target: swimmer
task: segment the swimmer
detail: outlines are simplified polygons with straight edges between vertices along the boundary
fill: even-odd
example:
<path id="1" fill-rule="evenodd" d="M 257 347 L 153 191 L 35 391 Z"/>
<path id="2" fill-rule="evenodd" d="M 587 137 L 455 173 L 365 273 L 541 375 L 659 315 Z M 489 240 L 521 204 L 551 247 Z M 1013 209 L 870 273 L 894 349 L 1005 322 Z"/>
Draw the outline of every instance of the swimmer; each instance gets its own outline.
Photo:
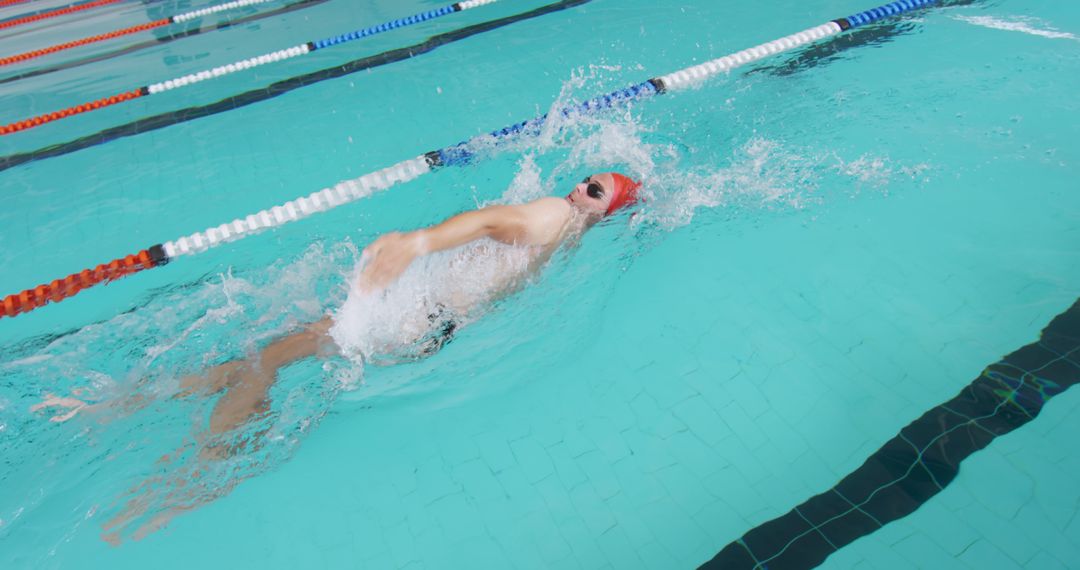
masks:
<path id="1" fill-rule="evenodd" d="M 406 233 L 388 233 L 378 238 L 362 251 L 367 262 L 356 285 L 363 294 L 375 294 L 387 288 L 419 257 L 486 239 L 521 248 L 528 253 L 529 262 L 517 271 L 512 270 L 497 276 L 487 289 L 485 298 L 467 297 L 463 299 L 452 296 L 437 304 L 465 314 L 477 303 L 496 299 L 512 291 L 526 273 L 537 270 L 567 238 L 578 237 L 603 218 L 636 201 L 640 184 L 619 173 L 602 173 L 585 178 L 565 198 L 545 197 L 522 205 L 497 205 L 456 215 L 437 225 Z M 299 360 L 321 354 L 330 355 L 338 350 L 329 332 L 333 324 L 331 317 L 326 317 L 301 331 L 272 342 L 253 358 L 223 364 L 212 369 L 203 378 L 188 378 L 183 387 L 185 391 L 226 391 L 211 416 L 210 432 L 220 433 L 241 427 L 249 418 L 268 409 L 267 393 L 279 370 Z M 437 332 L 452 334 L 454 327 L 452 322 Z M 427 315 L 433 322 L 437 315 Z"/>
<path id="2" fill-rule="evenodd" d="M 389 289 L 417 258 L 477 242 L 477 246 L 503 244 L 524 254 L 491 275 L 480 291 L 455 291 L 452 283 L 446 296 L 431 301 L 432 310 L 423 315 L 423 326 L 414 342 L 430 337 L 420 350 L 421 357 L 436 352 L 453 334 L 458 325 L 453 315 L 465 315 L 512 292 L 540 268 L 562 244 L 579 237 L 601 219 L 636 201 L 640 183 L 622 174 L 611 172 L 585 177 L 565 198 L 545 197 L 525 204 L 491 206 L 455 215 L 436 225 L 406 233 L 392 232 L 379 237 L 363 250 L 361 271 L 356 284 L 356 296 L 369 298 Z M 221 394 L 211 414 L 208 432 L 197 437 L 200 461 L 220 460 L 237 454 L 245 444 L 208 443 L 211 438 L 243 427 L 270 409 L 268 393 L 280 369 L 305 358 L 341 354 L 344 348 L 333 333 L 334 319 L 328 316 L 296 333 L 275 340 L 251 357 L 211 367 L 204 375 L 183 378 L 177 397 Z M 91 408 L 79 399 L 49 396 L 32 410 L 54 409 L 53 421 L 65 421 Z M 134 501 L 104 527 L 106 531 L 124 526 L 147 508 Z M 178 513 L 195 507 L 190 505 L 160 514 L 135 533 L 135 539 L 164 525 Z M 120 538 L 113 532 L 104 536 L 112 543 Z"/>

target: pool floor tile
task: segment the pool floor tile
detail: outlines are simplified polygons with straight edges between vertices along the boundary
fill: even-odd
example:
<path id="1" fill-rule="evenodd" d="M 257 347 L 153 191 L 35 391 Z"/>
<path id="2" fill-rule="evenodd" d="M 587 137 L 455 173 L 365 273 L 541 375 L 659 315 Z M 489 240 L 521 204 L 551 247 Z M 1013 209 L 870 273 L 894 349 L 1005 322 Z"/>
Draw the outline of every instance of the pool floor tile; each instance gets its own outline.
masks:
<path id="1" fill-rule="evenodd" d="M 579 485 L 570 491 L 569 500 L 578 516 L 592 532 L 593 536 L 601 534 L 616 525 L 616 520 L 611 511 L 610 505 L 604 502 L 590 485 Z"/>
<path id="2" fill-rule="evenodd" d="M 636 551 L 645 568 L 677 568 L 681 566 L 678 560 L 662 545 L 657 542 L 653 542 L 636 547 Z"/>
<path id="3" fill-rule="evenodd" d="M 564 520 L 560 524 L 560 531 L 571 547 L 574 559 L 586 570 L 597 570 L 609 565 L 609 561 L 596 542 L 596 537 L 601 536 L 604 531 L 597 532 L 592 529 L 580 518 L 575 517 Z"/>
<path id="4" fill-rule="evenodd" d="M 588 482 L 597 493 L 600 498 L 605 500 L 620 494 L 626 494 L 637 497 L 637 491 L 647 495 L 652 486 L 632 475 L 628 480 L 642 483 L 642 487 L 633 489 L 625 487 L 623 481 L 618 478 L 617 474 L 620 469 L 625 470 L 633 475 L 638 475 L 636 464 L 628 459 L 614 464 L 609 463 L 601 453 L 595 451 L 584 454 L 574 460 L 586 475 Z"/>
<path id="5" fill-rule="evenodd" d="M 691 561 L 683 559 L 693 551 L 706 544 L 708 539 L 706 534 L 688 514 L 676 505 L 668 501 L 658 501 L 640 508 L 640 516 L 650 528 L 658 543 L 662 544 L 673 556 L 680 560 L 679 566 L 687 565 Z"/>
<path id="6" fill-rule="evenodd" d="M 1025 570 L 1069 570 L 1070 567 L 1065 565 L 1062 561 L 1045 552 L 1039 552 L 1035 557 L 1024 566 Z"/>
<path id="7" fill-rule="evenodd" d="M 972 570 L 983 570 L 990 568 L 1005 570 L 1014 570 L 1022 568 L 986 539 L 980 539 L 967 548 L 958 558 Z"/>
<path id="8" fill-rule="evenodd" d="M 604 554 L 614 567 L 618 569 L 641 569 L 646 567 L 637 552 L 635 545 L 642 543 L 630 541 L 621 528 L 617 527 L 606 532 L 597 538 L 597 543 Z"/>
<path id="9" fill-rule="evenodd" d="M 923 534 L 913 534 L 890 546 L 908 560 L 911 568 L 927 568 L 944 569 L 956 567 L 957 562 L 956 558 L 947 552 Z"/>
<path id="10" fill-rule="evenodd" d="M 516 462 L 520 466 L 527 481 L 534 484 L 554 473 L 554 468 L 550 458 L 541 444 L 530 437 L 511 442 L 510 447 Z"/>
<path id="11" fill-rule="evenodd" d="M 572 489 L 579 485 L 588 481 L 588 477 L 578 464 L 572 455 L 568 447 L 565 443 L 558 443 L 546 449 L 548 455 L 552 461 L 559 480 L 564 488 L 568 489 Z"/>

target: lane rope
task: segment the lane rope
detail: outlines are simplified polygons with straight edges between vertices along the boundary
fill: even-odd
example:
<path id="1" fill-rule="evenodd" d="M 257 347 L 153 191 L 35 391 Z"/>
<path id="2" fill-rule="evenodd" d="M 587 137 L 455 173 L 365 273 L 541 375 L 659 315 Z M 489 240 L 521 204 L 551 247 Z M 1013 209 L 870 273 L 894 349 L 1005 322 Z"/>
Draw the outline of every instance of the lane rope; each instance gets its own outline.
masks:
<path id="1" fill-rule="evenodd" d="M 31 0 L 0 0 L 0 7 L 5 7 L 13 5 L 30 1 Z"/>
<path id="2" fill-rule="evenodd" d="M 545 114 L 463 142 L 418 156 L 242 218 L 160 244 L 88 270 L 4 298 L 0 303 L 0 317 L 11 317 L 69 297 L 96 284 L 111 281 L 136 272 L 165 265 L 179 257 L 198 254 L 216 246 L 311 216 L 366 197 L 377 191 L 418 178 L 439 167 L 468 165 L 477 155 L 473 148 L 490 148 L 492 144 L 508 138 L 538 133 L 549 115 Z M 899 0 L 886 5 L 825 23 L 782 38 L 645 81 L 559 110 L 564 117 L 604 110 L 636 100 L 700 85 L 709 78 L 775 54 L 791 50 L 885 18 L 938 3 L 941 0 Z"/>
<path id="3" fill-rule="evenodd" d="M 72 5 L 59 9 L 23 17 L 2 21 L 0 21 L 0 29 L 4 29 L 79 12 L 99 7 L 118 3 L 125 0 L 96 0 L 85 3 Z"/>
<path id="4" fill-rule="evenodd" d="M 237 0 L 230 2 L 180 14 L 146 23 L 72 41 L 7 57 L 0 58 L 0 66 L 23 62 L 34 58 L 86 45 L 116 38 L 198 18 L 221 12 L 270 2 L 275 0 Z"/>
<path id="5" fill-rule="evenodd" d="M 474 22 L 468 25 L 433 35 L 420 42 L 364 56 L 354 60 L 334 63 L 329 66 L 258 86 L 208 103 L 178 108 L 140 118 L 100 130 L 86 133 L 66 142 L 55 143 L 33 150 L 0 157 L 0 172 L 28 163 L 61 156 L 102 145 L 110 144 L 123 138 L 140 136 L 153 131 L 233 111 L 322 83 L 422 56 L 480 34 L 493 34 L 507 26 L 587 4 L 594 0 L 556 0 L 527 11 Z"/>
<path id="6" fill-rule="evenodd" d="M 6 135 L 32 128 L 57 120 L 144 96 L 157 94 L 271 63 L 302 56 L 312 52 L 440 17 L 484 5 L 493 3 L 498 0 L 468 0 L 439 8 L 328 38 L 307 43 L 191 74 L 141 87 L 125 93 L 12 123 L 0 127 L 0 135 Z"/>
<path id="7" fill-rule="evenodd" d="M 195 36 L 273 17 L 322 4 L 331 0 L 295 0 L 294 2 L 264 11 L 253 13 L 214 23 L 203 23 L 198 27 L 176 29 L 168 33 L 102 53 L 94 54 L 58 63 L 48 67 L 33 68 L 0 78 L 0 85 L 66 70 L 104 61 L 153 47 L 159 47 L 165 44 Z"/>

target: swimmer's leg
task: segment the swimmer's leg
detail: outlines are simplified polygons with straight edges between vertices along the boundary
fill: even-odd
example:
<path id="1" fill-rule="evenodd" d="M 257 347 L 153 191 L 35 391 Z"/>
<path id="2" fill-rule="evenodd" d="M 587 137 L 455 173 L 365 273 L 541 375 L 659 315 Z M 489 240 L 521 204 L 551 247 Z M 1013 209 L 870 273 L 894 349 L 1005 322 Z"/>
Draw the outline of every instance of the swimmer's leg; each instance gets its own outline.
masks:
<path id="1" fill-rule="evenodd" d="M 227 363 L 221 367 L 233 365 L 226 374 L 212 380 L 216 382 L 224 381 L 225 393 L 218 401 L 211 415 L 210 424 L 210 434 L 220 434 L 240 427 L 255 415 L 266 411 L 268 407 L 267 394 L 280 369 L 296 361 L 331 351 L 333 344 L 327 333 L 332 323 L 330 318 L 326 317 L 301 331 L 274 341 L 253 358 L 237 363 Z"/>
<path id="2" fill-rule="evenodd" d="M 193 375 L 182 378 L 180 382 L 180 391 L 176 397 L 183 397 L 199 393 L 211 395 L 244 383 L 245 376 L 250 374 L 251 369 L 260 365 L 273 367 L 273 371 L 296 360 L 315 355 L 326 341 L 326 334 L 331 324 L 329 316 L 317 322 L 310 324 L 303 331 L 278 339 L 266 347 L 254 358 L 231 361 L 215 366 L 202 375 Z"/>
<path id="3" fill-rule="evenodd" d="M 238 446 L 219 443 L 205 443 L 216 435 L 238 429 L 269 408 L 268 393 L 280 369 L 301 359 L 332 352 L 334 345 L 328 334 L 332 321 L 327 317 L 308 326 L 302 331 L 277 339 L 251 358 L 228 362 L 210 369 L 204 376 L 185 378 L 182 382 L 182 391 L 178 396 L 200 393 L 212 394 L 224 391 L 212 410 L 208 433 L 199 434 L 196 438 L 199 442 L 198 461 L 203 464 L 226 459 L 236 453 Z M 228 493 L 240 480 L 232 478 L 225 487 L 210 494 L 197 497 L 191 501 L 175 504 L 154 515 L 150 521 L 140 526 L 132 537 L 137 540 L 167 524 L 171 519 Z M 128 502 L 124 509 L 104 525 L 103 539 L 112 544 L 119 544 L 121 529 L 146 512 L 149 506 L 149 497 L 141 497 Z M 165 486 L 175 493 L 181 492 L 187 481 L 178 478 Z M 252 444 L 257 445 L 265 430 L 252 435 Z M 196 479 L 200 474 L 200 469 L 195 472 Z"/>

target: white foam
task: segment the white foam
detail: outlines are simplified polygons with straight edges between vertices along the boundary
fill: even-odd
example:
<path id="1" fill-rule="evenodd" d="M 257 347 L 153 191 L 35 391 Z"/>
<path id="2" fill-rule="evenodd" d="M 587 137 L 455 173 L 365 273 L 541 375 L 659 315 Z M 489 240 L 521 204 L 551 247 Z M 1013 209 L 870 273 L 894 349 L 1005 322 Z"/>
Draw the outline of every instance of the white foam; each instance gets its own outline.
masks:
<path id="1" fill-rule="evenodd" d="M 494 299 L 505 292 L 512 291 L 528 277 L 531 257 L 529 249 L 501 244 L 490 240 L 481 240 L 462 247 L 416 259 L 405 272 L 383 292 L 363 293 L 355 285 L 367 260 L 361 259 L 346 280 L 349 285 L 348 297 L 334 315 L 334 323 L 329 333 L 344 355 L 359 365 L 368 362 L 387 364 L 416 357 L 410 350 L 446 318 L 452 318 L 460 326 L 465 324 Z"/>
<path id="2" fill-rule="evenodd" d="M 884 187 L 889 181 L 894 172 L 888 158 L 880 156 L 864 155 L 850 162 L 838 159 L 837 168 L 841 174 L 855 178 L 859 183 L 876 187 Z"/>
<path id="3" fill-rule="evenodd" d="M 978 26 L 999 30 L 1020 32 L 1031 35 L 1053 39 L 1067 39 L 1080 42 L 1080 38 L 1071 33 L 1057 31 L 1052 29 L 1035 28 L 1033 24 L 1046 25 L 1034 19 L 1019 17 L 1009 20 L 1000 19 L 990 16 L 968 16 L 956 15 L 955 19 Z"/>
<path id="4" fill-rule="evenodd" d="M 719 207 L 760 209 L 767 208 L 799 209 L 814 201 L 821 167 L 826 161 L 825 157 L 799 152 L 785 147 L 776 141 L 755 137 L 734 150 L 728 163 L 685 169 L 680 164 L 683 158 L 675 151 L 671 161 L 659 166 L 653 182 L 653 194 L 656 199 L 647 205 L 640 221 L 655 223 L 668 230 L 689 224 L 698 209 Z"/>

